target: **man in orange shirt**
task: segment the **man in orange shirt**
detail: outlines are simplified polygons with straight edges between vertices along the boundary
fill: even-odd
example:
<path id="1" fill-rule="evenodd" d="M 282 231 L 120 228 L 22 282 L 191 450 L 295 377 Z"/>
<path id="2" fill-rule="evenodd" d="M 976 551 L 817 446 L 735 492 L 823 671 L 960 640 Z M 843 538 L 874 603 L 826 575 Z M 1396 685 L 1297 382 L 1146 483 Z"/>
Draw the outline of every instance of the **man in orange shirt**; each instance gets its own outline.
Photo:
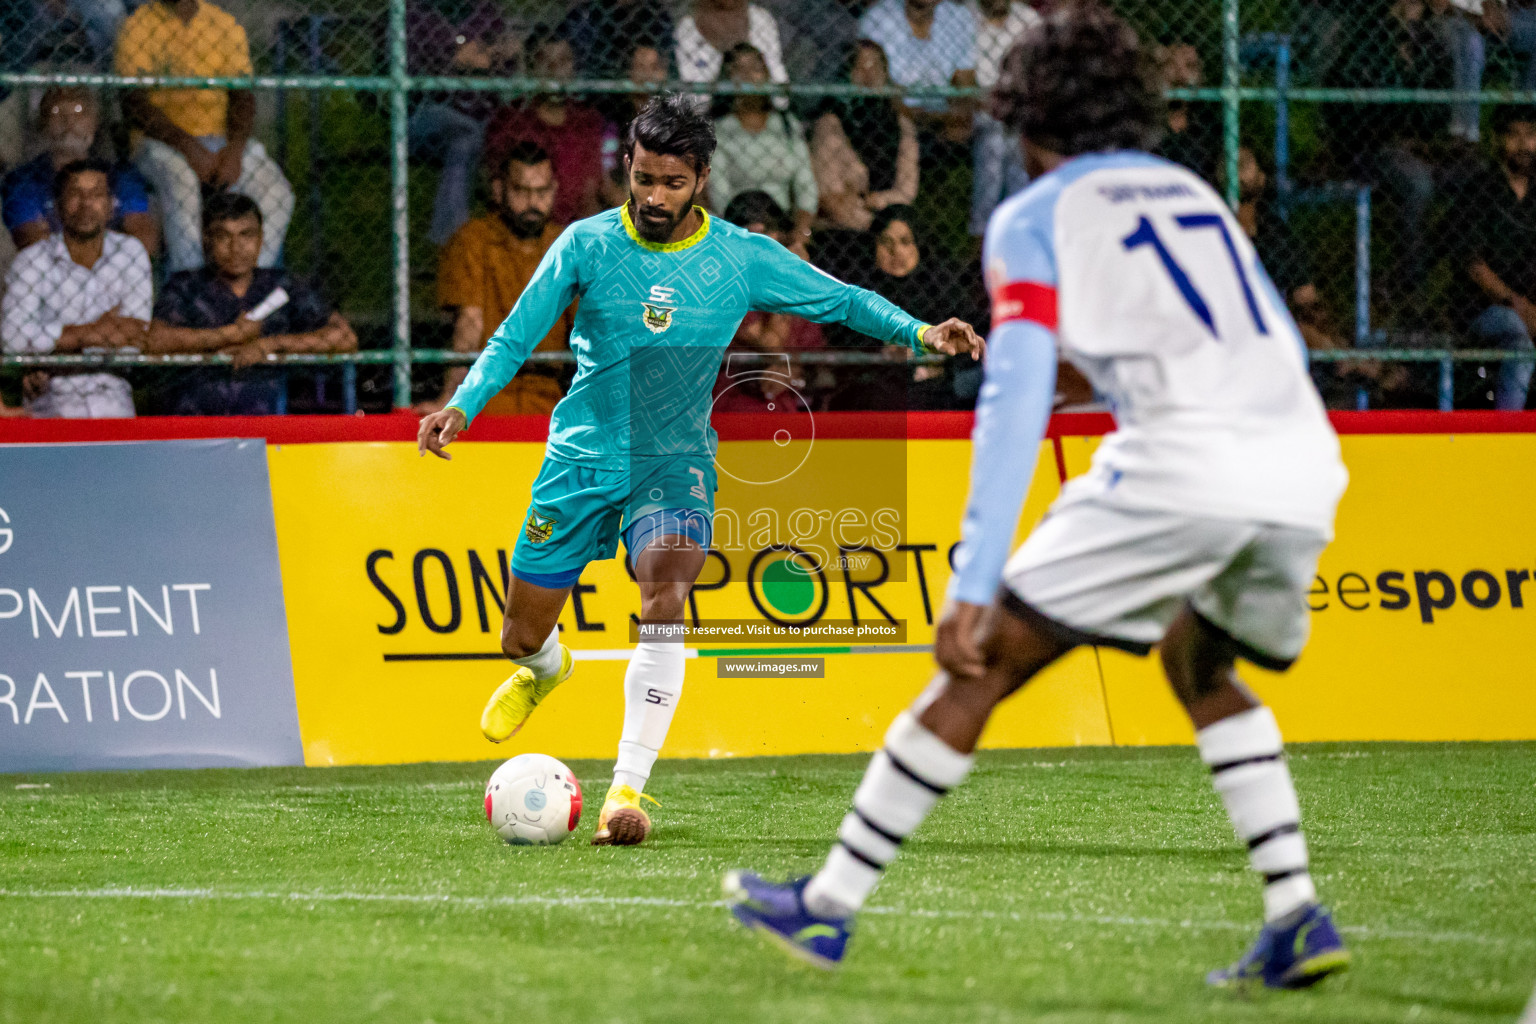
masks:
<path id="1" fill-rule="evenodd" d="M 461 352 L 479 352 L 510 312 L 563 227 L 550 222 L 557 186 L 549 154 L 535 143 L 522 141 L 513 144 L 490 183 L 491 211 L 466 223 L 450 240 L 441 254 L 438 276 L 438 305 L 455 312 L 452 349 Z M 524 366 L 507 386 L 484 409 L 492 415 L 549 414 L 565 392 L 561 384 L 563 366 L 532 363 Z M 576 304 L 571 305 L 536 347 L 536 351 L 567 350 Z M 435 412 L 444 407 L 467 373 L 467 366 L 449 367 L 441 397 L 418 405 L 417 412 Z"/>
<path id="2" fill-rule="evenodd" d="M 248 90 L 160 88 L 124 90 L 122 103 L 138 138 L 134 162 L 156 191 L 163 210 L 166 249 L 171 272 L 203 267 L 201 203 L 204 190 L 230 189 L 253 198 L 261 209 L 264 228 L 260 267 L 276 266 L 295 201 L 291 187 L 276 162 L 252 135 L 255 111 L 254 95 Z M 207 0 L 155 0 L 140 7 L 122 24 L 117 40 L 115 71 L 122 75 L 245 77 L 253 73 L 246 33 L 236 18 Z"/>

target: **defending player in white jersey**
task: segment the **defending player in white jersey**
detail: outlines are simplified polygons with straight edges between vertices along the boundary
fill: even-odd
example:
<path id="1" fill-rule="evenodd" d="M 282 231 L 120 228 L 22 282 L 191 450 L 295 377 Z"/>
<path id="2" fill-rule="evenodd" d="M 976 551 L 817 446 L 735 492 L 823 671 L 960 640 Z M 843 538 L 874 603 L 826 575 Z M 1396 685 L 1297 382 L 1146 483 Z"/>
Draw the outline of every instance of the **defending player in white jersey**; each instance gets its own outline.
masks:
<path id="1" fill-rule="evenodd" d="M 1188 170 L 1147 154 L 1161 119 L 1160 85 L 1133 31 L 1094 4 L 1055 15 L 1011 53 L 993 101 L 999 115 L 1023 134 L 1035 182 L 993 214 L 983 255 L 994 312 L 975 430 L 971 492 L 935 653 L 942 670 L 923 696 L 892 725 L 857 791 L 826 864 L 816 876 L 780 886 L 741 871 L 726 877 L 737 918 L 825 967 L 842 958 L 853 918 L 908 835 L 969 771 L 978 739 L 995 706 L 1066 652 L 1086 643 L 1144 653 L 1158 645 L 1168 680 L 1195 727 L 1199 753 L 1263 884 L 1265 923 L 1256 946 L 1235 966 L 1209 974 L 1213 985 L 1256 980 L 1275 987 L 1302 987 L 1346 966 L 1349 957 L 1310 879 L 1298 802 L 1274 716 L 1234 674 L 1238 658 L 1280 671 L 1300 655 L 1309 629 L 1306 597 L 1346 482 L 1338 443 L 1308 375 L 1301 337 L 1242 231 L 1216 192 Z M 1008 553 L 1051 406 L 1058 353 L 1077 367 L 1113 405 L 1119 428 L 1097 450 L 1091 471 L 1070 483 L 1020 550 Z"/>

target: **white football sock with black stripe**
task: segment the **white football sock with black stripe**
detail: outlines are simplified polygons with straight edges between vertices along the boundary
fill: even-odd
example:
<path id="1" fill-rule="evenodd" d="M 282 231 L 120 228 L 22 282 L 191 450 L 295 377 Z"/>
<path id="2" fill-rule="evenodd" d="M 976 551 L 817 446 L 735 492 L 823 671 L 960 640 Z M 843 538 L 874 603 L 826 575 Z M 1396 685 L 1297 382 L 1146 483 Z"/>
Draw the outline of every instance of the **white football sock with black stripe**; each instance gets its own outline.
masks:
<path id="1" fill-rule="evenodd" d="M 642 793 L 665 740 L 683 688 L 685 673 L 685 650 L 682 642 L 671 640 L 638 643 L 624 675 L 625 713 L 613 780 L 615 785 L 627 785 Z"/>
<path id="2" fill-rule="evenodd" d="M 822 869 L 808 885 L 803 896 L 808 910 L 821 917 L 844 917 L 860 909 L 905 838 L 917 828 L 947 791 L 962 782 L 973 764 L 974 756 L 958 753 L 921 725 L 913 711 L 904 711 L 886 733 L 884 748 L 875 754 L 839 830 L 838 841 Z"/>
<path id="3" fill-rule="evenodd" d="M 1266 921 L 1277 921 L 1316 901 L 1316 891 L 1308 870 L 1308 852 L 1300 827 L 1299 801 L 1284 754 L 1281 733 L 1271 711 L 1262 705 L 1221 720 L 1197 732 L 1196 739 L 1202 760 L 1210 767 L 1214 787 L 1219 794 L 1240 839 L 1249 846 L 1251 867 L 1265 878 L 1264 900 Z"/>

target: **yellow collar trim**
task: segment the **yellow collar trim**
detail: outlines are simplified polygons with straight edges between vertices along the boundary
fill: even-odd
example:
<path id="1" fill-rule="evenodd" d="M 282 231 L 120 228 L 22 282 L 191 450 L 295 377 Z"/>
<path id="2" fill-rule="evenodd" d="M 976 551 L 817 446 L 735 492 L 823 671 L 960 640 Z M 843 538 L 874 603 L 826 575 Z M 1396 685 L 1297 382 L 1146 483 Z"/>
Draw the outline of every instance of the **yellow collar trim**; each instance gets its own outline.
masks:
<path id="1" fill-rule="evenodd" d="M 675 252 L 684 250 L 703 240 L 710 230 L 711 221 L 708 212 L 698 206 L 693 207 L 701 214 L 702 224 L 692 235 L 678 242 L 656 243 L 643 239 L 638 232 L 631 218 L 627 200 L 621 208 L 621 219 L 628 235 L 636 243 L 647 250 L 655 252 Z"/>

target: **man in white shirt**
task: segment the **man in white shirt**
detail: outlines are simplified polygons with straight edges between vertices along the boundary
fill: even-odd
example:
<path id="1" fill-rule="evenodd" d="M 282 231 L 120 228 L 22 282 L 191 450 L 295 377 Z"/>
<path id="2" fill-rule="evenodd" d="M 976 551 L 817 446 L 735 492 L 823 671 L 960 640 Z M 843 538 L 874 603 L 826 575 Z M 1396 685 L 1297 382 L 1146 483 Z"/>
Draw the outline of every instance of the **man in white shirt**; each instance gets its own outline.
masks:
<path id="1" fill-rule="evenodd" d="M 89 159 L 69 163 L 58 172 L 54 184 L 55 206 L 64 229 L 21 251 L 7 272 L 4 300 L 0 302 L 0 345 L 11 353 L 74 353 L 95 349 L 130 349 L 142 346 L 152 309 L 152 285 L 149 258 L 142 244 L 131 236 L 107 229 L 113 203 L 109 180 L 110 166 L 101 160 Z M 26 405 L 33 416 L 78 418 L 133 417 L 132 391 L 124 379 L 105 373 L 79 373 L 33 380 Z"/>
<path id="2" fill-rule="evenodd" d="M 970 234 L 978 238 L 983 235 L 992 212 L 1001 201 L 1028 185 L 1029 177 L 1024 167 L 1020 139 L 983 109 L 975 117 L 973 148 L 974 170 Z M 1016 0 L 971 0 L 968 4 L 976 24 L 976 82 L 982 89 L 991 89 L 997 82 L 1002 61 L 1010 48 L 1032 27 L 1041 23 L 1042 18 L 1029 4 Z"/>

